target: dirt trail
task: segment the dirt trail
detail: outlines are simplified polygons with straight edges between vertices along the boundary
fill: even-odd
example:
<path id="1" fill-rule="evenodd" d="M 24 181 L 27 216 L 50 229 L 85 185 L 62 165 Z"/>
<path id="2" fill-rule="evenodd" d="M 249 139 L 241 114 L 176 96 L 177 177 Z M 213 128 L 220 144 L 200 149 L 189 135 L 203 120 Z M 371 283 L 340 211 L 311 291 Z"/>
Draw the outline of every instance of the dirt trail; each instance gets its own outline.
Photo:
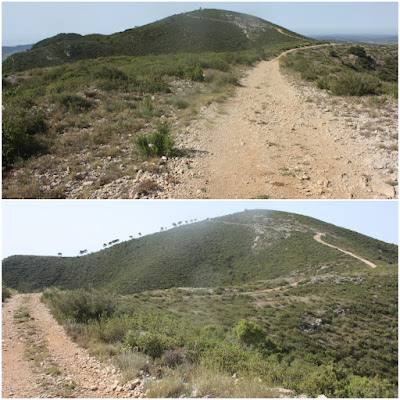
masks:
<path id="1" fill-rule="evenodd" d="M 45 305 L 40 302 L 40 294 L 15 295 L 3 305 L 3 324 L 2 393 L 3 397 L 83 397 L 87 398 L 144 397 L 142 382 L 137 380 L 121 385 L 122 377 L 119 370 L 105 363 L 101 363 L 88 355 L 87 351 L 71 341 L 62 328 L 54 319 Z M 25 305 L 29 310 L 29 320 L 25 322 L 17 322 L 13 316 L 27 296 L 29 300 Z M 28 348 L 31 352 L 32 361 L 26 361 L 24 355 Z M 51 368 L 58 371 L 54 376 L 48 372 Z"/>
<path id="2" fill-rule="evenodd" d="M 372 154 L 368 147 L 353 143 L 349 138 L 354 134 L 348 126 L 343 126 L 329 110 L 320 109 L 317 105 L 306 101 L 299 90 L 289 84 L 279 71 L 279 58 L 287 52 L 273 60 L 261 62 L 247 74 L 235 95 L 220 108 L 212 106 L 202 111 L 200 118 L 179 137 L 180 147 L 191 150 L 196 155 L 188 173 L 183 173 L 179 179 L 181 183 L 169 194 L 170 198 L 359 198 L 387 198 L 386 194 L 379 191 L 379 185 L 385 186 L 384 178 L 370 166 Z"/>
<path id="3" fill-rule="evenodd" d="M 338 250 L 355 258 L 363 262 L 372 268 L 376 268 L 376 265 L 373 263 L 367 260 L 348 251 L 342 249 L 331 244 L 324 242 L 321 238 L 321 236 L 325 236 L 325 233 L 317 233 L 314 237 L 315 240 L 320 243 L 330 247 Z"/>
<path id="4" fill-rule="evenodd" d="M 24 343 L 21 329 L 14 321 L 14 315 L 23 303 L 24 296 L 20 295 L 16 295 L 2 304 L 2 398 L 6 398 L 13 397 L 17 398 L 32 397 L 38 397 L 40 392 L 39 381 L 31 369 L 29 362 L 24 359 Z"/>
<path id="5" fill-rule="evenodd" d="M 280 286 L 268 289 L 263 289 L 252 291 L 244 292 L 240 292 L 240 294 L 247 295 L 252 295 L 256 294 L 265 293 L 271 292 L 278 291 L 284 288 L 284 289 L 288 289 L 290 287 L 296 287 L 301 281 L 297 281 L 293 282 L 283 286 Z"/>

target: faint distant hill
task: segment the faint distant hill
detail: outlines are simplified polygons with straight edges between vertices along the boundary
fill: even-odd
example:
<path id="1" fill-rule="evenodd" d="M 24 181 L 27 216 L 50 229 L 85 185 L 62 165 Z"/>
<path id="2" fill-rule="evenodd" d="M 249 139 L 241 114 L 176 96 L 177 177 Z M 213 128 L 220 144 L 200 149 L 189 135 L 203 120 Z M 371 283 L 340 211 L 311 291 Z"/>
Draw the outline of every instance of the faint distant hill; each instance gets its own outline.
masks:
<path id="1" fill-rule="evenodd" d="M 319 40 L 323 40 L 332 42 L 343 43 L 352 43 L 370 45 L 398 45 L 398 35 L 384 35 L 362 34 L 328 34 L 326 35 L 311 35 L 312 38 Z"/>
<path id="2" fill-rule="evenodd" d="M 36 43 L 29 52 L 14 55 L 6 60 L 3 64 L 3 72 L 8 73 L 39 67 L 47 67 L 87 59 L 122 55 L 137 56 L 191 52 L 230 52 L 254 49 L 266 46 L 284 43 L 291 41 L 300 43 L 311 40 L 260 18 L 244 14 L 224 10 L 204 9 L 172 16 L 144 26 L 109 35 L 94 34 L 84 36 L 73 33 L 63 33 Z"/>
<path id="3" fill-rule="evenodd" d="M 2 61 L 3 61 L 9 56 L 16 53 L 21 53 L 31 49 L 33 45 L 34 44 L 26 44 L 28 45 L 9 46 L 2 46 Z"/>

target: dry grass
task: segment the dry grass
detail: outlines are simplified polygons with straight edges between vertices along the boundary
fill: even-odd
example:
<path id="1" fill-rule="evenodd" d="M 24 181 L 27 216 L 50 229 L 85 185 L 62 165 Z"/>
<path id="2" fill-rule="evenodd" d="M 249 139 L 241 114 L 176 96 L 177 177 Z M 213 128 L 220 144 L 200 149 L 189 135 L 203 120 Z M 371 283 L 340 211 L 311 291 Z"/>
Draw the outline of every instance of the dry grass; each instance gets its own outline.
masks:
<path id="1" fill-rule="evenodd" d="M 153 364 L 151 358 L 140 353 L 133 351 L 122 351 L 120 354 L 113 357 L 113 361 L 116 366 L 122 370 L 123 376 L 124 381 L 128 381 L 141 376 L 143 372 L 147 374 L 151 373 L 153 368 Z"/>

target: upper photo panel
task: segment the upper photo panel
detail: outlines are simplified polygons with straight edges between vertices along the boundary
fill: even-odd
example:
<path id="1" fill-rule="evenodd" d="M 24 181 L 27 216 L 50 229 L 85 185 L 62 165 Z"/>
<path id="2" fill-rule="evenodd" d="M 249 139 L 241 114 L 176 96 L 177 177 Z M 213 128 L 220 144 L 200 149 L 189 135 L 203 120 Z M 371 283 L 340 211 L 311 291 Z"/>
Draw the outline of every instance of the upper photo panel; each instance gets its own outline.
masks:
<path id="1" fill-rule="evenodd" d="M 396 2 L 285 3 L 273 2 L 258 3 L 110 2 L 2 2 L 2 198 L 166 199 L 395 199 L 398 193 L 398 6 Z"/>

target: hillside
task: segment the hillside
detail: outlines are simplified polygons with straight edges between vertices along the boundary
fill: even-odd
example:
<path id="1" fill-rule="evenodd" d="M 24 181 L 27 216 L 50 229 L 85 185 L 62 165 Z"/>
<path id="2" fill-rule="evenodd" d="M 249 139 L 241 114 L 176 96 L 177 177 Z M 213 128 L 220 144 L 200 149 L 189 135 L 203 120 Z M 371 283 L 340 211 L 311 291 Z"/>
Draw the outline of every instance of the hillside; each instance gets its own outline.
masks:
<path id="1" fill-rule="evenodd" d="M 18 53 L 24 52 L 31 49 L 33 45 L 34 44 L 30 44 L 26 45 L 8 46 L 2 46 L 2 61 L 3 61 L 8 57 L 13 54 Z"/>
<path id="2" fill-rule="evenodd" d="M 3 64 L 3 72 L 8 74 L 33 68 L 54 66 L 86 59 L 114 56 L 137 56 L 189 52 L 217 52 L 249 50 L 264 46 L 287 42 L 289 38 L 301 42 L 308 39 L 302 36 L 256 17 L 224 10 L 211 10 L 204 9 L 172 16 L 144 26 L 109 35 L 102 35 L 98 34 L 82 36 L 74 33 L 63 33 L 36 43 L 29 52 L 22 54 L 16 54 L 8 58 Z"/>
<path id="3" fill-rule="evenodd" d="M 45 375 L 46 385 L 32 387 L 44 396 L 59 392 L 63 383 L 62 397 L 91 397 L 91 393 L 108 397 L 130 397 L 134 388 L 150 397 L 173 397 L 254 398 L 319 396 L 353 398 L 397 398 L 398 366 L 398 288 L 397 247 L 312 218 L 284 212 L 252 210 L 191 224 L 181 225 L 162 232 L 118 244 L 94 254 L 74 258 L 14 256 L 3 261 L 3 280 L 11 287 L 26 291 L 39 290 L 53 285 L 69 290 L 45 289 L 40 304 L 39 294 L 17 295 L 8 300 L 4 309 L 9 325 L 11 317 L 7 310 L 14 307 L 14 321 L 29 339 L 27 346 L 34 347 L 41 337 L 49 344 L 34 356 L 44 361 L 35 370 Z M 72 339 L 100 359 L 112 362 L 116 366 L 105 370 L 120 374 L 113 386 L 102 382 L 110 378 L 97 367 L 88 372 L 87 361 L 69 362 L 63 355 L 66 347 L 76 354 L 66 339 L 51 341 L 57 328 L 47 312 L 45 304 Z M 25 390 L 23 385 L 12 390 L 17 395 Z M 58 372 L 57 379 L 49 373 L 50 367 Z M 11 390 L 13 380 L 9 378 L 7 390 Z M 72 387 L 68 382 L 72 374 L 75 383 Z M 7 335 L 7 351 L 12 343 Z M 33 326 L 37 331 L 33 337 L 30 333 Z"/>
<path id="4" fill-rule="evenodd" d="M 241 213 L 182 226 L 141 238 L 124 242 L 98 252 L 78 257 L 14 256 L 3 261 L 3 280 L 10 287 L 25 291 L 41 290 L 47 287 L 56 286 L 64 289 L 97 287 L 110 289 L 125 294 L 157 289 L 164 289 L 181 286 L 202 287 L 231 286 L 269 279 L 282 279 L 290 277 L 301 279 L 321 274 L 328 274 L 345 273 L 367 273 L 369 269 L 362 262 L 336 250 L 323 245 L 314 240 L 314 235 L 318 232 L 326 233 L 325 241 L 366 258 L 380 267 L 394 268 L 397 262 L 397 247 L 364 236 L 308 217 L 273 211 L 246 211 Z"/>

